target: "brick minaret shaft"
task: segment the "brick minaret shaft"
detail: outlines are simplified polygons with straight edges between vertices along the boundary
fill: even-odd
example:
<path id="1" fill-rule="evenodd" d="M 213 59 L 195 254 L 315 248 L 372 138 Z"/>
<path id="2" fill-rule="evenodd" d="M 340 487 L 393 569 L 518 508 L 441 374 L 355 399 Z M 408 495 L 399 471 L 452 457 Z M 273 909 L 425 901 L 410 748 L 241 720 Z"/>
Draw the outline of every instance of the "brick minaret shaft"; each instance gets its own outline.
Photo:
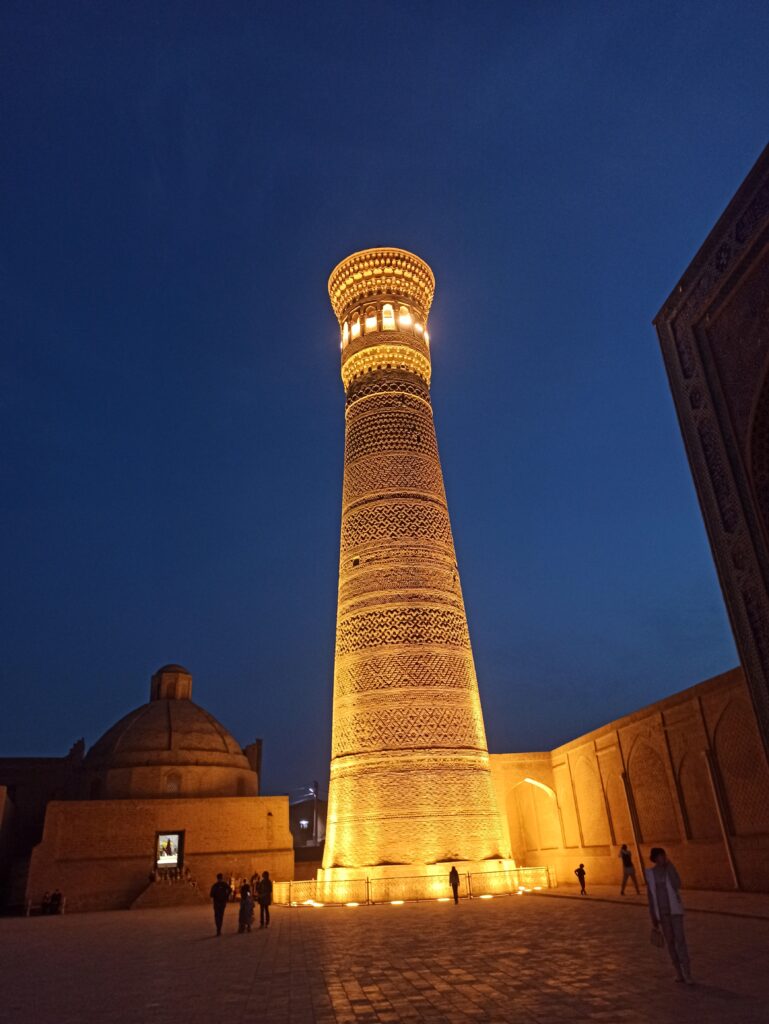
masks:
<path id="1" fill-rule="evenodd" d="M 324 875 L 328 878 L 356 875 L 348 869 L 390 865 L 428 865 L 447 860 L 470 862 L 510 856 L 493 794 L 481 707 L 446 500 L 430 400 L 431 359 L 427 320 L 434 291 L 434 276 L 424 261 L 404 250 L 383 248 L 354 253 L 335 268 L 329 280 L 329 295 L 341 329 L 342 377 L 346 394 L 346 436 L 335 662 L 332 753 Z"/>

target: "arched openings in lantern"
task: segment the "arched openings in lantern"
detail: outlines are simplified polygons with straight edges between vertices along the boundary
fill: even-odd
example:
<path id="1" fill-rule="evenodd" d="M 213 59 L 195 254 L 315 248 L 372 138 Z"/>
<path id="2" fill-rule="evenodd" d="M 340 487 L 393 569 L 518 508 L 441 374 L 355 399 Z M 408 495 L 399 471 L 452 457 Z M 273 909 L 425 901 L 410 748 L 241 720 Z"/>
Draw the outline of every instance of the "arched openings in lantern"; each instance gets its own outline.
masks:
<path id="1" fill-rule="evenodd" d="M 382 328 L 386 331 L 396 329 L 395 317 L 393 307 L 391 303 L 385 303 L 382 308 Z"/>
<path id="2" fill-rule="evenodd" d="M 404 305 L 400 305 L 399 312 L 398 321 L 401 328 L 406 329 L 411 328 L 412 323 L 412 319 L 410 311 L 408 307 Z"/>
<path id="3" fill-rule="evenodd" d="M 368 334 L 377 331 L 377 318 L 376 309 L 373 305 L 366 309 L 365 318 L 365 332 Z"/>
<path id="4" fill-rule="evenodd" d="M 357 315 L 352 321 L 351 328 L 351 337 L 353 340 L 359 338 L 361 331 L 360 319 Z"/>

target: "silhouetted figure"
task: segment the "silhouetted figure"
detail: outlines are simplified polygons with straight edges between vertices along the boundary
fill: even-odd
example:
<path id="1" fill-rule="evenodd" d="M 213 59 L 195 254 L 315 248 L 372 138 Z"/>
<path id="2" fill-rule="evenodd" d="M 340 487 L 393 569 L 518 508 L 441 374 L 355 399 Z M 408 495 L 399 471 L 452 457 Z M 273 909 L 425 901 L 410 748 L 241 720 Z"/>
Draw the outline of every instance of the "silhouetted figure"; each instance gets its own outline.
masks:
<path id="1" fill-rule="evenodd" d="M 581 863 L 578 868 L 574 872 L 578 879 L 580 886 L 580 895 L 586 895 L 585 880 L 586 873 L 585 869 L 584 864 Z"/>
<path id="2" fill-rule="evenodd" d="M 239 931 L 241 933 L 245 931 L 250 932 L 254 916 L 254 903 L 251 888 L 248 882 L 244 879 L 240 889 Z"/>
<path id="3" fill-rule="evenodd" d="M 460 877 L 456 866 L 452 865 L 449 875 L 449 882 L 453 893 L 454 903 L 458 905 L 459 899 L 459 891 Z"/>
<path id="4" fill-rule="evenodd" d="M 49 913 L 53 915 L 58 915 L 61 911 L 63 897 L 61 892 L 60 892 L 57 887 L 51 895 Z"/>
<path id="5" fill-rule="evenodd" d="M 51 896 L 50 892 L 46 891 L 42 897 L 41 906 L 41 914 L 46 915 L 50 914 Z"/>
<path id="6" fill-rule="evenodd" d="M 653 927 L 662 931 L 667 949 L 676 972 L 675 981 L 691 984 L 690 962 L 684 929 L 684 912 L 680 896 L 681 880 L 674 866 L 667 858 L 665 850 L 661 848 L 653 848 L 650 852 L 650 859 L 653 865 L 645 870 L 647 886 L 647 895 Z"/>
<path id="7" fill-rule="evenodd" d="M 270 915 L 269 908 L 272 902 L 273 884 L 269 877 L 269 871 L 264 871 L 258 887 L 258 900 L 260 908 L 260 928 L 265 927 L 269 927 L 270 921 Z"/>
<path id="8" fill-rule="evenodd" d="M 623 874 L 621 886 L 621 895 L 624 895 L 626 886 L 629 879 L 631 879 L 635 887 L 636 893 L 640 894 L 635 868 L 633 863 L 632 854 L 628 848 L 627 844 L 622 844 L 619 855 L 622 863 L 622 868 Z"/>
<path id="9" fill-rule="evenodd" d="M 217 936 L 221 935 L 224 913 L 232 890 L 229 884 L 225 882 L 222 873 L 217 873 L 217 880 L 212 886 L 210 892 L 210 897 L 213 902 L 214 916 Z"/>

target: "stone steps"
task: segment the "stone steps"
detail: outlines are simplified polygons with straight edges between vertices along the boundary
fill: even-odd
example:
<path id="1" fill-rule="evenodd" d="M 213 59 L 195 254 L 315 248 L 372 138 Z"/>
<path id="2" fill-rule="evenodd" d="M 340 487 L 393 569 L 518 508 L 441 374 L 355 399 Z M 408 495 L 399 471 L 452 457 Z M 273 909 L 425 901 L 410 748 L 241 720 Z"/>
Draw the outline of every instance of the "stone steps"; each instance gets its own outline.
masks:
<path id="1" fill-rule="evenodd" d="M 186 881 L 165 882 L 159 881 L 150 883 L 131 904 L 130 909 L 143 909 L 188 906 L 198 906 L 210 902 L 197 886 L 191 885 Z"/>

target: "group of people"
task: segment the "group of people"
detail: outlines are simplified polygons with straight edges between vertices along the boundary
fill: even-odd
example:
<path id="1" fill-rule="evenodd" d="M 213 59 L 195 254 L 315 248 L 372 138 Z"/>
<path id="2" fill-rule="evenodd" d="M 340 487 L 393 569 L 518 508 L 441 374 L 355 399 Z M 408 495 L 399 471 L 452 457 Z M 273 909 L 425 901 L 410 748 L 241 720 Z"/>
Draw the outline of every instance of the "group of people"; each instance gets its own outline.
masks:
<path id="1" fill-rule="evenodd" d="M 57 915 L 63 912 L 64 900 L 63 895 L 58 888 L 52 892 L 46 891 L 43 896 L 41 902 L 41 915 Z"/>
<path id="2" fill-rule="evenodd" d="M 691 985 L 690 963 L 684 928 L 684 911 L 680 895 L 681 879 L 663 847 L 651 848 L 649 856 L 652 866 L 644 870 L 649 908 L 652 924 L 652 940 L 655 945 L 665 946 L 675 969 L 675 981 Z M 627 883 L 631 880 L 639 896 L 640 892 L 632 855 L 626 844 L 622 844 L 619 855 L 622 863 L 622 878 L 620 894 L 624 896 Z M 583 863 L 574 872 L 579 882 L 581 895 L 586 895 L 586 871 Z"/>
<path id="3" fill-rule="evenodd" d="M 189 867 L 185 865 L 183 868 L 177 867 L 158 867 L 157 865 L 149 875 L 149 882 L 175 882 L 183 880 L 194 886 L 197 884 L 191 874 Z"/>
<path id="4" fill-rule="evenodd" d="M 253 875 L 250 882 L 244 878 L 239 888 L 239 898 L 240 904 L 238 926 L 239 933 L 250 932 L 254 920 L 255 902 L 259 904 L 260 916 L 260 928 L 268 928 L 270 923 L 270 906 L 272 902 L 273 884 L 268 871 L 263 871 L 260 877 L 259 872 Z M 218 873 L 216 882 L 211 887 L 210 894 L 213 904 L 216 935 L 220 937 L 226 908 L 234 892 L 234 886 L 225 880 L 223 874 Z"/>
<path id="5" fill-rule="evenodd" d="M 683 907 L 680 896 L 681 881 L 677 871 L 663 848 L 655 847 L 650 852 L 651 867 L 645 870 L 647 894 L 655 944 L 666 946 L 676 972 L 675 981 L 691 984 L 690 963 L 683 922 Z M 256 873 L 250 881 L 243 879 L 239 889 L 240 906 L 238 932 L 250 931 L 254 918 L 255 900 L 260 906 L 260 928 L 269 927 L 273 885 L 267 870 L 260 875 Z M 233 886 L 219 873 L 210 891 L 214 912 L 216 935 L 220 937 L 226 906 L 233 894 Z M 618 854 L 622 864 L 622 879 L 620 893 L 624 895 L 628 882 L 632 881 L 638 895 L 640 891 L 632 855 L 625 843 Z M 459 902 L 460 875 L 453 865 L 448 877 L 455 904 Z M 581 895 L 586 895 L 586 870 L 583 863 L 574 872 L 579 882 Z M 53 905 L 54 897 L 58 896 L 57 909 L 42 912 L 57 913 L 61 902 L 61 895 L 57 890 L 50 898 L 49 906 Z M 45 909 L 48 893 L 42 902 Z"/>

